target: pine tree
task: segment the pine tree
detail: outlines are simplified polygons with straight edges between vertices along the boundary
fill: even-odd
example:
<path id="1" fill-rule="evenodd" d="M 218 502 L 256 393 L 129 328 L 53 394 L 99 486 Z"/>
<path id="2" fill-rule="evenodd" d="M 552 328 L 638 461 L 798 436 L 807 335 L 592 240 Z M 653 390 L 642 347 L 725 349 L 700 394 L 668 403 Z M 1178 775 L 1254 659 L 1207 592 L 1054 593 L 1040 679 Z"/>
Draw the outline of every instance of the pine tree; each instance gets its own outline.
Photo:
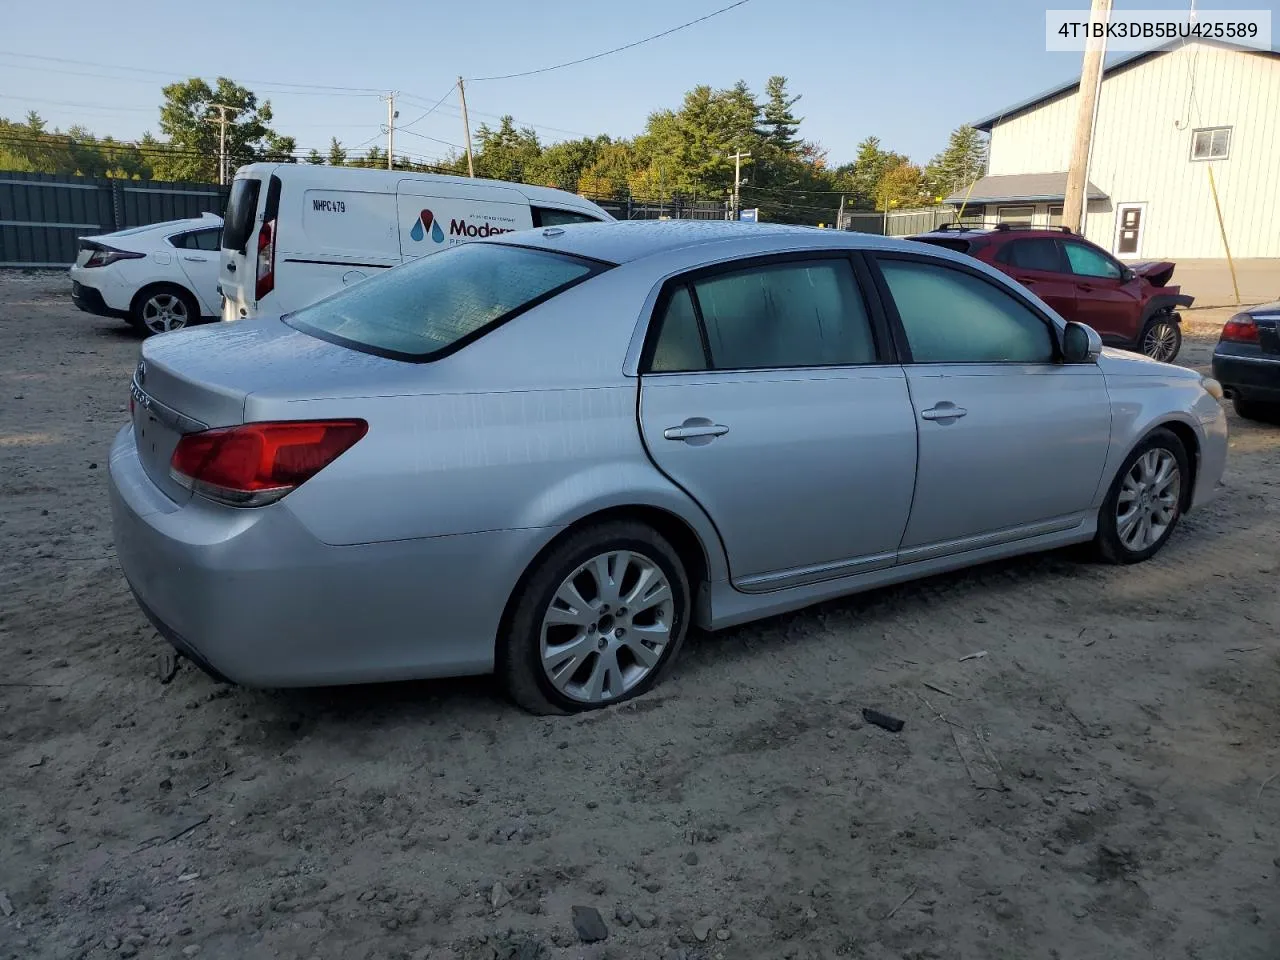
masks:
<path id="1" fill-rule="evenodd" d="M 791 110 L 800 99 L 800 95 L 788 96 L 786 76 L 777 75 L 769 78 L 766 85 L 766 100 L 763 106 L 763 134 L 769 144 L 786 154 L 795 154 L 800 150 L 801 142 L 797 134 L 802 118 L 797 118 Z"/>
<path id="2" fill-rule="evenodd" d="M 937 200 L 944 199 L 948 195 L 964 189 L 984 174 L 987 160 L 987 143 L 975 128 L 966 124 L 951 132 L 947 148 L 934 157 L 924 170 L 929 189 Z"/>

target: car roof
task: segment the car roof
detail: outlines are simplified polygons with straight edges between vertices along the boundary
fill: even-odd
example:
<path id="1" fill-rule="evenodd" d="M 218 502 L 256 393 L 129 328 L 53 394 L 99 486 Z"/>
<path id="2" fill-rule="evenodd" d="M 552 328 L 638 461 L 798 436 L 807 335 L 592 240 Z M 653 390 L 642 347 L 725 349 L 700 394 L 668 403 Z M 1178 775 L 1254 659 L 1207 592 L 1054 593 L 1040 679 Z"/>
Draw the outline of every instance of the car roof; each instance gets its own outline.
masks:
<path id="1" fill-rule="evenodd" d="M 665 221 L 645 220 L 567 225 L 560 227 L 537 228 L 505 234 L 494 240 L 484 241 L 543 248 L 618 264 L 622 264 L 665 253 L 760 240 L 773 237 L 780 249 L 826 248 L 919 250 L 917 246 L 905 240 L 857 232 L 782 224 L 760 224 L 724 221 L 680 220 Z"/>
<path id="2" fill-rule="evenodd" d="M 417 180 L 461 186 L 495 186 L 515 190 L 534 203 L 610 215 L 591 200 L 557 188 L 532 185 L 511 181 L 504 181 L 407 170 L 389 170 L 372 168 L 317 166 L 306 164 L 260 162 L 245 165 L 237 170 L 236 179 L 246 177 L 263 178 L 271 175 L 284 176 L 316 176 L 317 172 L 338 182 L 350 184 L 371 184 L 386 188 L 390 182 L 390 192 L 395 193 L 395 184 L 402 180 Z"/>
<path id="3" fill-rule="evenodd" d="M 1068 230 L 1056 227 L 1022 227 L 1001 225 L 996 227 L 979 227 L 956 230 L 937 229 L 925 233 L 913 235 L 910 239 L 934 238 L 956 238 L 965 239 L 988 238 L 1024 238 L 1028 237 L 1041 238 L 1060 238 L 1069 237 L 1076 240 L 1087 240 L 1083 237 Z"/>

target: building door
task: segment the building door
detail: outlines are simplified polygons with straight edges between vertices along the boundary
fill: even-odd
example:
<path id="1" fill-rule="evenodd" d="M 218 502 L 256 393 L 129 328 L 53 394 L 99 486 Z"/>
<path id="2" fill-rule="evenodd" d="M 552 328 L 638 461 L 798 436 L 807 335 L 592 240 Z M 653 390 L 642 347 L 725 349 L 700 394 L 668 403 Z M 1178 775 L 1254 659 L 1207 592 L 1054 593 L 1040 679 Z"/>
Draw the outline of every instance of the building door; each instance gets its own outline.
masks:
<path id="1" fill-rule="evenodd" d="M 1114 250 L 1119 257 L 1138 257 L 1141 253 L 1141 244 L 1146 203 L 1132 203 L 1117 205 L 1117 223 Z"/>

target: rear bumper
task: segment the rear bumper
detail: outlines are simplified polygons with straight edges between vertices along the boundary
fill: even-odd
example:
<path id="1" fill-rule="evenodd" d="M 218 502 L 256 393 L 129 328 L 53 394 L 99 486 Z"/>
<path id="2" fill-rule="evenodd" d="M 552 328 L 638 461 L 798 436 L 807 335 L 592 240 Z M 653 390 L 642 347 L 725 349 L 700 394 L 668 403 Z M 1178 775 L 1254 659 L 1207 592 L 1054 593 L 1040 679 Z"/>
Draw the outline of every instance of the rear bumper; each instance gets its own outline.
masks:
<path id="1" fill-rule="evenodd" d="M 538 530 L 506 531 L 336 547 L 318 541 L 288 508 L 288 500 L 255 510 L 227 508 L 195 498 L 181 506 L 166 497 L 145 473 L 137 455 L 132 426 L 119 433 L 110 454 L 109 486 L 115 546 L 121 567 L 144 612 L 163 636 L 216 677 L 250 686 L 307 686 L 477 674 L 492 671 L 500 619 L 518 574 L 552 531 Z"/>
<path id="2" fill-rule="evenodd" d="M 101 291 L 78 281 L 72 280 L 72 301 L 80 310 L 94 315 L 117 318 L 127 318 L 127 312 L 109 307 L 106 302 Z"/>
<path id="3" fill-rule="evenodd" d="M 1212 361 L 1212 376 L 1220 382 L 1228 395 L 1266 402 L 1280 402 L 1280 357 L 1241 355 L 1215 352 Z"/>

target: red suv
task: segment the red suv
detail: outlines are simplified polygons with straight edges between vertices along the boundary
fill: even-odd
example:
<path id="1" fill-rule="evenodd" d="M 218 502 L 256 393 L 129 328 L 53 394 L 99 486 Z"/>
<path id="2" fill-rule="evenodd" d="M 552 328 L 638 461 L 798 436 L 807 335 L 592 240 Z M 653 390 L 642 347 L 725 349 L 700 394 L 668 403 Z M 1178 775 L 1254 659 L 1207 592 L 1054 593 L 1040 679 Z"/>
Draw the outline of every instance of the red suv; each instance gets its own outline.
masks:
<path id="1" fill-rule="evenodd" d="M 1061 227 L 1033 228 L 1001 224 L 992 229 L 976 229 L 952 222 L 932 232 L 908 238 L 968 254 L 1004 272 L 1029 288 L 1065 319 L 1086 323 L 1097 331 L 1105 343 L 1136 351 L 1163 362 L 1172 362 L 1180 350 L 1182 336 L 1176 307 L 1189 307 L 1194 299 L 1175 286 L 1167 286 L 1176 265 L 1170 262 L 1150 262 L 1125 266 L 1099 247 Z"/>

